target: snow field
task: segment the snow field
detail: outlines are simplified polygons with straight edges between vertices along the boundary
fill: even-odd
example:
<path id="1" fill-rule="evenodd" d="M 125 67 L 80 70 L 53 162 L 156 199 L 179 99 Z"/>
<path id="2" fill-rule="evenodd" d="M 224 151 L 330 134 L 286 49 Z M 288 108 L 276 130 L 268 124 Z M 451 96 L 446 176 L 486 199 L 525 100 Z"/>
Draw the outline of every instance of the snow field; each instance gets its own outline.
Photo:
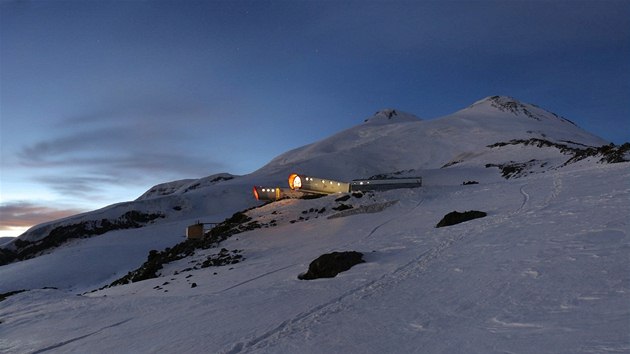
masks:
<path id="1" fill-rule="evenodd" d="M 413 190 L 390 191 L 343 202 L 357 204 L 399 200 L 381 212 L 327 219 L 325 215 L 290 224 L 302 211 L 336 205 L 332 196 L 313 200 L 286 200 L 252 211 L 261 222 L 276 218 L 278 225 L 235 235 L 220 247 L 243 250 L 243 263 L 181 272 L 192 260 L 184 259 L 167 266 L 159 278 L 79 296 L 58 290 L 37 290 L 15 295 L 0 304 L 0 351 L 9 353 L 28 352 L 107 352 L 124 350 L 130 352 L 274 352 L 279 353 L 376 352 L 549 352 L 560 353 L 629 351 L 630 323 L 630 276 L 629 261 L 630 168 L 624 164 L 542 174 L 521 179 L 466 186 L 428 186 Z M 367 262 L 333 278 L 302 282 L 296 278 L 317 255 L 335 250 L 356 250 L 364 253 Z M 444 228 L 433 228 L 443 215 L 451 211 L 473 209 L 489 212 L 487 217 Z M 465 174 L 463 180 L 483 177 Z"/>

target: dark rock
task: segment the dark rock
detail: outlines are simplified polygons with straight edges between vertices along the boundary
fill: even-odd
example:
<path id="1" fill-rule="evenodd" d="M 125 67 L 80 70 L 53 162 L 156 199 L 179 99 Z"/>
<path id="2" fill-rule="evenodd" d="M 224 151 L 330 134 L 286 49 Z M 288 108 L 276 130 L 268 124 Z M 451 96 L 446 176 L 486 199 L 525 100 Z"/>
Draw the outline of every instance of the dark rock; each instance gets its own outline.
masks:
<path id="1" fill-rule="evenodd" d="M 342 196 L 334 200 L 337 202 L 347 201 L 351 197 L 348 193 L 347 195 Z"/>
<path id="2" fill-rule="evenodd" d="M 19 293 L 27 291 L 28 290 L 23 289 L 21 290 L 12 291 L 4 293 L 0 293 L 0 301 L 2 301 L 11 296 Z"/>
<path id="3" fill-rule="evenodd" d="M 351 209 L 354 207 L 351 205 L 349 205 L 341 203 L 339 206 L 335 207 L 332 208 L 332 209 L 337 211 L 341 211 L 349 209 Z"/>
<path id="4" fill-rule="evenodd" d="M 234 178 L 233 176 L 218 176 L 210 181 L 211 183 L 215 183 L 221 181 L 226 181 L 230 180 Z"/>
<path id="5" fill-rule="evenodd" d="M 330 278 L 334 277 L 339 273 L 348 270 L 355 265 L 366 262 L 362 258 L 363 254 L 355 251 L 349 251 L 345 252 L 334 252 L 322 255 L 310 263 L 309 268 L 307 272 L 299 275 L 297 279 L 305 280 L 309 280 L 321 278 Z"/>
<path id="6" fill-rule="evenodd" d="M 436 226 L 436 228 L 458 224 L 467 221 L 487 216 L 487 213 L 479 211 L 472 210 L 468 211 L 462 213 L 454 211 L 445 215 Z"/>
<path id="7" fill-rule="evenodd" d="M 327 195 L 325 194 L 308 193 L 304 193 L 299 199 L 306 200 L 322 198 L 323 197 Z"/>
<path id="8" fill-rule="evenodd" d="M 218 255 L 211 256 L 207 257 L 207 259 L 201 264 L 201 268 L 206 268 L 212 266 L 221 266 L 238 263 L 244 259 L 243 255 L 238 254 L 242 251 L 236 250 L 231 251 L 231 252 L 224 248 L 222 248 Z"/>
<path id="9" fill-rule="evenodd" d="M 193 288 L 197 287 L 197 285 L 194 281 L 191 285 L 191 288 Z"/>
<path id="10" fill-rule="evenodd" d="M 532 164 L 530 163 L 518 163 L 512 162 L 508 164 L 486 164 L 485 167 L 487 168 L 494 167 L 498 167 L 501 171 L 504 178 L 508 179 L 512 177 L 517 177 L 521 176 L 524 170 Z"/>

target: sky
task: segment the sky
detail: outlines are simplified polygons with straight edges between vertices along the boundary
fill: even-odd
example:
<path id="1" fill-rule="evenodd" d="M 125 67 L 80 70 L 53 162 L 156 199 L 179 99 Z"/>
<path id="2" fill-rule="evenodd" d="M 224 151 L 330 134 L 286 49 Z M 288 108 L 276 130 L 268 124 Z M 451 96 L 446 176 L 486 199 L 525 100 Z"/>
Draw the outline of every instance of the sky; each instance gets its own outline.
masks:
<path id="1" fill-rule="evenodd" d="M 382 108 L 396 108 L 429 120 L 450 114 L 490 95 L 507 95 L 544 108 L 576 122 L 579 126 L 616 144 L 630 141 L 630 1 L 421 1 L 0 1 L 0 236 L 15 236 L 34 224 L 124 201 L 134 199 L 155 184 L 178 179 L 203 177 L 217 173 L 248 174 L 283 152 L 316 141 L 353 126 Z"/>

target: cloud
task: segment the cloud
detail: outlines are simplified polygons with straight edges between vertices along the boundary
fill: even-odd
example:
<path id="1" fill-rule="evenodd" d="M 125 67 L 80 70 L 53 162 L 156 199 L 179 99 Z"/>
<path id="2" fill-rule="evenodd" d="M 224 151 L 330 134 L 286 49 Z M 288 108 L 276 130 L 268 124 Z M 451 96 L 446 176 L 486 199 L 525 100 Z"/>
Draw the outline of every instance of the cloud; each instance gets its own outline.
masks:
<path id="1" fill-rule="evenodd" d="M 203 121 L 197 108 L 192 103 L 188 110 L 185 105 L 162 103 L 150 104 L 144 101 L 142 106 L 111 103 L 118 109 L 94 110 L 81 115 L 66 118 L 57 129 L 51 129 L 46 138 L 23 147 L 17 155 L 22 166 L 37 170 L 34 179 L 65 195 L 86 197 L 107 189 L 107 185 L 142 185 L 151 182 L 182 178 L 199 177 L 220 171 L 227 166 L 211 159 L 206 152 L 212 148 L 206 135 L 208 120 Z"/>
<path id="2" fill-rule="evenodd" d="M 12 230 L 18 228 L 30 227 L 37 224 L 62 218 L 84 212 L 85 210 L 55 207 L 20 201 L 15 202 L 0 204 L 0 230 Z"/>
<path id="3" fill-rule="evenodd" d="M 84 198 L 90 198 L 105 191 L 107 185 L 115 185 L 119 180 L 109 177 L 99 177 L 95 176 L 81 177 L 73 177 L 53 175 L 36 177 L 35 181 L 42 183 L 54 190 L 65 196 L 70 196 Z"/>

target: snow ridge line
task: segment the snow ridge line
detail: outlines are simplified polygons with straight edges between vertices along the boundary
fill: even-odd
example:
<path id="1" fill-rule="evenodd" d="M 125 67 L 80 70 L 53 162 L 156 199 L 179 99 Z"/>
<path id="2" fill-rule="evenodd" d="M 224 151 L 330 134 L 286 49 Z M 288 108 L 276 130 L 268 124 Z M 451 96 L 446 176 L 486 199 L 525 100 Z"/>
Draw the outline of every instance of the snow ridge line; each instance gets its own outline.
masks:
<path id="1" fill-rule="evenodd" d="M 498 222 L 494 220 L 476 226 L 467 232 L 463 232 L 442 242 L 436 246 L 428 250 L 391 272 L 383 275 L 379 278 L 345 292 L 339 296 L 299 314 L 292 318 L 284 321 L 274 328 L 258 336 L 235 344 L 228 350 L 220 352 L 227 354 L 233 354 L 249 352 L 263 349 L 274 345 L 283 337 L 302 331 L 318 318 L 342 311 L 344 307 L 343 302 L 362 300 L 375 295 L 379 292 L 388 289 L 414 275 L 425 271 L 433 261 L 439 258 L 443 252 L 469 235 L 476 234 L 485 230 L 488 224 L 495 224 L 505 222 L 508 218 L 501 218 Z"/>

